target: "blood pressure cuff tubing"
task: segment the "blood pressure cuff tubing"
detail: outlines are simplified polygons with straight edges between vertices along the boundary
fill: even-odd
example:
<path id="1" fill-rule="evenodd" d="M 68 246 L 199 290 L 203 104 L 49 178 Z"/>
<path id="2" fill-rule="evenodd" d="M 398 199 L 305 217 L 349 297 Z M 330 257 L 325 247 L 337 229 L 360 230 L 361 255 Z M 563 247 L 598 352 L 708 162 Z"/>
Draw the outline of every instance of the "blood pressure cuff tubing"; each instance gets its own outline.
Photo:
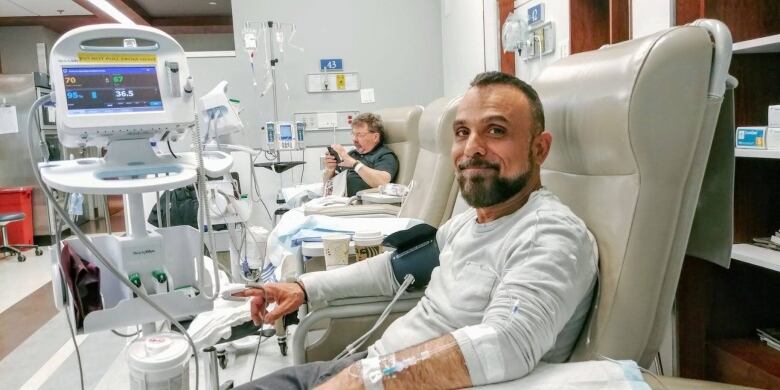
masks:
<path id="1" fill-rule="evenodd" d="M 409 229 L 391 234 L 384 240 L 383 245 L 396 248 L 390 259 L 392 271 L 399 284 L 403 283 L 405 276 L 410 273 L 415 279 L 410 289 L 421 289 L 426 287 L 429 282 L 433 269 L 439 265 L 439 250 L 436 240 L 436 228 L 426 224 L 420 224 Z"/>

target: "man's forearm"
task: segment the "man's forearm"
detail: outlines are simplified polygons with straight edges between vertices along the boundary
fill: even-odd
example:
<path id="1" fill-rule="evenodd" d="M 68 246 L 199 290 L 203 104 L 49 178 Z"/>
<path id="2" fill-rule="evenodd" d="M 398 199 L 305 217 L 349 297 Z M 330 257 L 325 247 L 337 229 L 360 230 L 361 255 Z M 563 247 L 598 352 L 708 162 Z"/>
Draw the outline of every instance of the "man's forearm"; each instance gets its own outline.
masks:
<path id="1" fill-rule="evenodd" d="M 334 176 L 335 176 L 335 170 L 332 170 L 324 169 L 322 174 L 323 182 L 325 182 L 329 180 Z"/>
<path id="2" fill-rule="evenodd" d="M 383 357 L 378 365 L 369 362 L 370 358 L 354 363 L 317 388 L 322 390 L 327 389 L 356 389 L 369 387 L 366 381 L 374 379 L 382 381 L 382 387 L 387 390 L 404 389 L 457 389 L 471 387 L 472 383 L 465 360 L 455 339 L 451 334 L 446 335 Z"/>
<path id="3" fill-rule="evenodd" d="M 357 173 L 370 187 L 375 188 L 385 184 L 389 183 L 391 178 L 389 173 L 381 170 L 372 169 L 364 165 Z"/>
<path id="4" fill-rule="evenodd" d="M 306 273 L 300 276 L 300 280 L 305 285 L 309 300 L 315 303 L 350 297 L 381 296 L 392 296 L 395 292 L 395 281 L 389 263 L 390 253 L 386 252 L 372 258 L 333 270 L 318 272 Z"/>
<path id="5" fill-rule="evenodd" d="M 386 390 L 417 388 L 457 389 L 471 387 L 471 381 L 464 357 L 456 341 L 452 335 L 448 334 L 416 346 L 405 349 L 394 354 L 394 360 L 398 362 L 407 360 L 417 361 L 392 377 L 385 377 L 383 384 Z"/>

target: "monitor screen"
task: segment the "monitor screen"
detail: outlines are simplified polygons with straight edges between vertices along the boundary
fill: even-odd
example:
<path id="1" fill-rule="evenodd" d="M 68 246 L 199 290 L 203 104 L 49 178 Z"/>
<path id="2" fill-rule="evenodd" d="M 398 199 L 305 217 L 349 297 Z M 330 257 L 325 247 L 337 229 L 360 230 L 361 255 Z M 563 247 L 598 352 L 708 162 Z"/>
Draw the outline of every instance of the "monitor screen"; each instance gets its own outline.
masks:
<path id="1" fill-rule="evenodd" d="M 163 106 L 155 66 L 129 66 L 125 67 L 63 67 L 62 71 L 63 75 L 68 111 L 70 115 L 138 112 L 163 111 Z"/>
<path id="2" fill-rule="evenodd" d="M 291 124 L 281 124 L 279 125 L 280 135 L 280 140 L 285 141 L 290 141 L 293 139 L 292 126 Z"/>

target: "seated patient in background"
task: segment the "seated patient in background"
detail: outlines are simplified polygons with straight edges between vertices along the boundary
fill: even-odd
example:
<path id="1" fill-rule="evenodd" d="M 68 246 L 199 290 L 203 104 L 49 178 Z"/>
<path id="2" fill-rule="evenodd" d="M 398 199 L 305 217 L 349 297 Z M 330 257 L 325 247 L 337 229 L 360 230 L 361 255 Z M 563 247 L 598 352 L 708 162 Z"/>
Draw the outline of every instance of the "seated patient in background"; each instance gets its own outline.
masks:
<path id="1" fill-rule="evenodd" d="M 356 116 L 352 122 L 352 139 L 355 149 L 349 152 L 341 145 L 335 144 L 330 147 L 340 156 L 341 162 L 337 163 L 336 158 L 329 153 L 325 154 L 325 168 L 322 179 L 326 182 L 344 170 L 348 170 L 347 177 L 347 196 L 353 196 L 359 191 L 380 186 L 394 181 L 399 169 L 399 162 L 397 157 L 389 148 L 384 145 L 384 130 L 382 121 L 380 116 L 370 113 L 363 113 Z"/>
<path id="2" fill-rule="evenodd" d="M 394 321 L 368 351 L 333 361 L 312 363 L 286 368 L 239 387 L 243 389 L 422 389 L 456 389 L 517 379 L 531 372 L 540 361 L 563 362 L 569 358 L 586 320 L 595 290 L 598 258 L 594 240 L 584 223 L 551 192 L 542 186 L 540 168 L 550 150 L 552 135 L 545 131 L 543 108 L 537 94 L 529 85 L 510 75 L 490 71 L 477 76 L 461 101 L 453 125 L 452 158 L 462 196 L 472 208 L 452 218 L 438 230 L 436 237 L 439 265 L 433 268 L 423 297 L 413 309 Z M 243 296 L 250 296 L 253 321 L 271 323 L 285 313 L 294 311 L 307 299 L 313 304 L 354 296 L 391 296 L 400 288 L 389 252 L 339 269 L 303 274 L 296 283 L 274 283 L 243 291 Z M 273 301 L 278 306 L 268 313 L 266 305 Z"/>

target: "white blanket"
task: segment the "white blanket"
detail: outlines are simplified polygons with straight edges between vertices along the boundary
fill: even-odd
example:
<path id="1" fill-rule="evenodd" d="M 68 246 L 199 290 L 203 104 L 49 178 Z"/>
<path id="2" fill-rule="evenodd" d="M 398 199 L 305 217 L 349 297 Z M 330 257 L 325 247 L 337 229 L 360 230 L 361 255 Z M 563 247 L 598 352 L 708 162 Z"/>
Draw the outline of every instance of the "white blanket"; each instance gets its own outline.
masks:
<path id="1" fill-rule="evenodd" d="M 566 389 L 589 390 L 605 389 L 614 390 L 651 390 L 650 386 L 645 382 L 639 368 L 634 361 L 586 361 L 571 363 L 553 364 L 539 363 L 535 369 L 525 377 L 512 381 L 479 387 L 480 390 L 506 390 L 513 389 L 536 390 L 557 390 Z"/>
<path id="2" fill-rule="evenodd" d="M 410 218 L 353 218 L 333 217 L 318 215 L 305 216 L 302 208 L 296 208 L 285 213 L 279 223 L 270 233 L 268 239 L 266 256 L 268 261 L 279 270 L 285 257 L 296 254 L 302 242 L 308 240 L 316 240 L 324 234 L 331 232 L 345 232 L 349 235 L 358 230 L 379 230 L 385 236 L 421 223 L 422 221 Z"/>

